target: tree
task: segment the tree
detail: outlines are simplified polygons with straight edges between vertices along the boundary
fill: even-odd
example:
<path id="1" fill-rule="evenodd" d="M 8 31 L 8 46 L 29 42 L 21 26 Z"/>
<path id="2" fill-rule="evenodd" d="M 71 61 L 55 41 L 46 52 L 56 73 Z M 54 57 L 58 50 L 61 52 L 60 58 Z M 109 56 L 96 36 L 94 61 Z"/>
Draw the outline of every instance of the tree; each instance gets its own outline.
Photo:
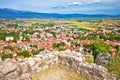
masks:
<path id="1" fill-rule="evenodd" d="M 95 41 L 97 42 L 90 43 L 90 48 L 93 52 L 94 60 L 94 62 L 97 56 L 97 54 L 102 53 L 111 53 L 110 48 L 111 47 L 104 42 L 102 41 Z"/>
<path id="2" fill-rule="evenodd" d="M 52 47 L 53 45 L 53 48 L 57 48 L 58 46 L 58 44 L 57 43 L 53 43 Z"/>
<path id="3" fill-rule="evenodd" d="M 40 34 L 37 34 L 37 38 L 40 38 Z"/>
<path id="4" fill-rule="evenodd" d="M 120 35 L 117 35 L 113 33 L 108 33 L 107 35 L 109 36 L 109 40 L 113 41 L 116 40 L 114 41 L 119 41 L 120 39 Z"/>
<path id="5" fill-rule="evenodd" d="M 66 50 L 63 45 L 59 45 L 58 49 L 59 51 L 63 51 Z"/>
<path id="6" fill-rule="evenodd" d="M 27 35 L 26 37 L 26 41 L 30 41 L 30 39 Z"/>
<path id="7" fill-rule="evenodd" d="M 5 36 L 1 35 L 0 36 L 0 40 L 5 40 Z"/>
<path id="8" fill-rule="evenodd" d="M 38 50 L 32 50 L 32 54 L 35 55 L 39 54 L 40 52 L 44 50 L 44 48 L 42 48 Z"/>
<path id="9" fill-rule="evenodd" d="M 103 34 L 99 34 L 99 38 L 104 39 L 106 42 L 107 38 L 104 34 Z"/>
<path id="10" fill-rule="evenodd" d="M 65 50 L 64 45 L 65 47 L 65 43 L 63 42 L 59 43 L 53 43 L 53 48 L 56 48 L 60 51 L 64 51 Z"/>
<path id="11" fill-rule="evenodd" d="M 56 33 L 55 32 L 51 32 L 51 34 L 54 36 L 52 37 L 56 37 Z"/>
<path id="12" fill-rule="evenodd" d="M 86 37 L 89 39 L 97 39 L 97 34 L 93 33 L 94 34 L 90 34 Z"/>
<path id="13" fill-rule="evenodd" d="M 12 27 L 17 28 L 19 26 L 16 24 L 8 24 L 7 27 Z"/>
<path id="14" fill-rule="evenodd" d="M 28 29 L 23 33 L 28 34 L 33 34 L 35 31 L 32 29 Z"/>
<path id="15" fill-rule="evenodd" d="M 7 54 L 3 53 L 2 56 L 2 60 L 6 59 L 7 58 L 12 58 L 12 54 Z"/>
<path id="16" fill-rule="evenodd" d="M 27 35 L 23 37 L 26 39 L 23 41 L 30 41 L 29 35 L 28 37 Z"/>
<path id="17" fill-rule="evenodd" d="M 21 55 L 25 57 L 25 58 L 30 56 L 28 51 L 27 50 L 23 50 L 25 51 L 19 52 L 16 54 L 18 55 L 22 56 Z"/>
<path id="18" fill-rule="evenodd" d="M 4 49 L 8 49 L 12 51 L 14 50 L 13 47 L 9 46 L 6 46 L 2 48 Z"/>

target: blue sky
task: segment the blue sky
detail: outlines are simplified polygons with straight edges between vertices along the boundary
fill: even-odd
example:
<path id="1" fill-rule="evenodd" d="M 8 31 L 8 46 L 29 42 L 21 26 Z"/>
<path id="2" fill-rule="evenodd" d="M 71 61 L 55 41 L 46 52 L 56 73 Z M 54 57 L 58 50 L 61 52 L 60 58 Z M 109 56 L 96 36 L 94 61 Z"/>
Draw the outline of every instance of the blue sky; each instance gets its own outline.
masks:
<path id="1" fill-rule="evenodd" d="M 7 8 L 19 10 L 30 11 L 38 12 L 47 13 L 58 13 L 65 14 L 69 13 L 70 14 L 74 13 L 83 14 L 108 14 L 113 15 L 120 14 L 120 0 L 0 0 L 0 8 Z"/>

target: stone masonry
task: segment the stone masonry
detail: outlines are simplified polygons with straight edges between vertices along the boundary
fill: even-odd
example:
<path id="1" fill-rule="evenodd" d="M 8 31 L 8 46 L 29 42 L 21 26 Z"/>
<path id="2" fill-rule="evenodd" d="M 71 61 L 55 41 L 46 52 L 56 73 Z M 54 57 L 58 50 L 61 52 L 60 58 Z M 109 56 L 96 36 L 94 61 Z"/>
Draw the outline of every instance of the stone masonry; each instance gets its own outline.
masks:
<path id="1" fill-rule="evenodd" d="M 29 77 L 32 77 L 30 76 L 37 72 L 40 72 L 44 70 L 49 68 L 54 67 L 55 64 L 60 64 L 70 69 L 70 70 L 74 70 L 75 71 L 81 75 L 83 75 L 89 78 L 93 78 L 93 80 L 116 80 L 116 78 L 111 74 L 107 71 L 107 69 L 101 66 L 97 65 L 93 63 L 89 64 L 91 63 L 85 62 L 84 57 L 81 53 L 68 51 L 64 51 L 58 52 L 49 51 L 47 52 L 42 52 L 39 54 L 32 57 L 26 58 L 21 61 L 17 60 L 7 59 L 4 61 L 0 63 L 0 80 L 23 80 Z"/>

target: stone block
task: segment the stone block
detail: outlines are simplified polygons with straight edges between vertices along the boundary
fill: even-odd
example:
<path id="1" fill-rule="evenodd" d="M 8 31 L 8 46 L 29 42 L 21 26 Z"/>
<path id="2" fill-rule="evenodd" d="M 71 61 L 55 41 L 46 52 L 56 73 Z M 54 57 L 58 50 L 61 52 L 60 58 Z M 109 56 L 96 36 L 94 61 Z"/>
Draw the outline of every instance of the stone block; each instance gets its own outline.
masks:
<path id="1" fill-rule="evenodd" d="M 80 62 L 84 61 L 83 60 L 83 58 L 81 56 L 80 58 L 76 57 L 75 60 L 75 61 Z"/>
<path id="2" fill-rule="evenodd" d="M 0 74 L 0 80 L 4 80 L 4 75 L 1 71 Z"/>
<path id="3" fill-rule="evenodd" d="M 30 66 L 31 66 L 35 65 L 35 61 L 34 58 L 30 57 L 31 58 L 28 58 L 27 62 L 28 62 Z"/>
<path id="4" fill-rule="evenodd" d="M 23 73 L 20 77 L 20 80 L 24 80 L 26 77 L 26 79 L 32 76 L 31 75 L 30 73 L 26 73 L 24 75 Z"/>

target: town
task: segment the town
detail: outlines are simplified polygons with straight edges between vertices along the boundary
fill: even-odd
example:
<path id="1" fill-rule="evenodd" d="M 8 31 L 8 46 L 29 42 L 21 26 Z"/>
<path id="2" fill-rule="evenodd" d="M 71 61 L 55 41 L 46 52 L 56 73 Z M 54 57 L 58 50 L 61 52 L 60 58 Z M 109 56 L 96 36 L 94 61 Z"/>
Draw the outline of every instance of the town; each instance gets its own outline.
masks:
<path id="1" fill-rule="evenodd" d="M 120 0 L 0 0 L 0 80 L 120 80 Z"/>
<path id="2" fill-rule="evenodd" d="M 0 62 L 5 60 L 6 59 L 11 58 L 11 59 L 20 61 L 25 58 L 31 57 L 35 55 L 40 53 L 42 51 L 46 52 L 51 51 L 67 51 L 71 52 L 74 51 L 79 52 L 86 56 L 86 61 L 91 62 L 95 62 L 97 52 L 98 53 L 110 53 L 111 58 L 114 60 L 116 59 L 116 55 L 120 55 L 120 20 L 114 19 L 108 20 L 104 19 L 96 20 L 92 19 L 88 20 L 87 19 L 79 20 L 65 20 L 65 21 L 57 19 L 55 20 L 50 19 L 30 20 L 23 20 L 20 19 L 16 20 L 1 20 L 0 23 Z M 95 28 L 96 25 L 100 25 L 96 27 Z M 74 25 L 77 24 L 79 25 Z"/>

